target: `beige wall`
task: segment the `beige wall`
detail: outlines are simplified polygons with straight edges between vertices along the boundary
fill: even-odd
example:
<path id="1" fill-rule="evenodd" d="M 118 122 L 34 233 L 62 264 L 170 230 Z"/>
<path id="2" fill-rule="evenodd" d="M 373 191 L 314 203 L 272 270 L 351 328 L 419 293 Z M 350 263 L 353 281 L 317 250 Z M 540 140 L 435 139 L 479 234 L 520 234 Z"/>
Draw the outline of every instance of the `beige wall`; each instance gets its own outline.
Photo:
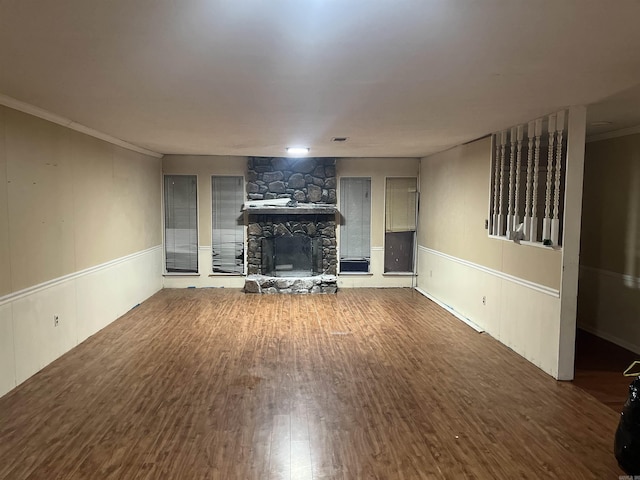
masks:
<path id="1" fill-rule="evenodd" d="M 586 147 L 585 162 L 581 254 L 581 264 L 622 274 L 633 273 L 640 276 L 640 134 L 601 141 L 588 143 Z"/>
<path id="2" fill-rule="evenodd" d="M 561 274 L 561 251 L 519 244 L 489 237 L 484 227 L 489 209 L 491 141 L 489 137 L 422 159 L 420 169 L 421 189 L 418 241 L 421 246 L 510 275 L 554 289 L 559 289 Z"/>
<path id="3" fill-rule="evenodd" d="M 127 150 L 38 118 L 4 107 L 0 107 L 0 257 L 3 267 L 0 271 L 0 295 L 7 294 L 136 252 L 161 244 L 160 209 L 160 160 Z"/>
<path id="4" fill-rule="evenodd" d="M 636 134 L 586 144 L 579 287 L 578 300 L 578 325 L 640 354 L 640 260 L 640 134 Z"/>
<path id="5" fill-rule="evenodd" d="M 555 378 L 571 378 L 560 371 L 560 293 L 562 261 L 562 252 L 548 248 L 522 244 L 489 237 L 485 225 L 489 209 L 491 140 L 486 138 L 422 159 L 420 164 L 421 196 L 419 219 L 418 289 L 462 319 L 475 325 L 512 349 Z"/>

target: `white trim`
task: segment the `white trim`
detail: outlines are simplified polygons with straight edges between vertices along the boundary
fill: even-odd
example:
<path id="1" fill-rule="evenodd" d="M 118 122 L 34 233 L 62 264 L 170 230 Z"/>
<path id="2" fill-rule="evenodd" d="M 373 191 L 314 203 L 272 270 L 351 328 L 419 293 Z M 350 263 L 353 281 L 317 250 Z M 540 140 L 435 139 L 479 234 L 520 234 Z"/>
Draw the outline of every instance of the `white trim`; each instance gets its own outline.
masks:
<path id="1" fill-rule="evenodd" d="M 577 321 L 577 303 L 578 293 L 582 206 L 583 193 L 586 131 L 586 106 L 571 106 L 569 110 L 567 133 L 567 139 L 563 217 L 561 279 L 560 315 L 557 376 L 558 380 L 572 380 L 574 376 L 575 354 L 575 341 Z"/>
<path id="2" fill-rule="evenodd" d="M 598 337 L 608 341 L 633 352 L 633 353 L 640 354 L 640 346 L 632 343 L 606 332 L 594 327 L 587 325 L 583 325 L 579 323 L 577 326 L 579 328 Z"/>
<path id="3" fill-rule="evenodd" d="M 200 245 L 199 247 L 198 245 L 198 250 L 203 251 L 209 251 L 213 248 L 212 247 L 211 245 L 207 245 L 203 246 L 204 245 Z"/>
<path id="4" fill-rule="evenodd" d="M 515 241 L 504 236 L 489 234 L 488 233 L 488 237 L 492 239 L 504 241 L 514 243 L 519 245 L 536 247 L 537 248 L 541 248 L 549 250 L 556 250 L 561 251 L 563 246 L 559 245 L 545 245 L 541 242 L 537 242 L 524 240 Z"/>
<path id="5" fill-rule="evenodd" d="M 384 247 L 371 247 L 371 251 L 384 251 Z"/>
<path id="6" fill-rule="evenodd" d="M 199 277 L 201 273 L 195 272 L 166 272 L 161 275 L 164 277 Z"/>
<path id="7" fill-rule="evenodd" d="M 579 267 L 581 271 L 591 272 L 603 276 L 614 278 L 618 280 L 626 286 L 630 286 L 633 288 L 640 288 L 640 277 L 635 276 L 627 274 L 624 274 L 603 269 L 584 265 L 581 264 Z"/>
<path id="8" fill-rule="evenodd" d="M 91 267 L 44 282 L 0 297 L 0 306 L 38 292 L 55 286 L 67 281 L 76 279 L 105 269 L 147 254 L 155 252 L 157 250 L 162 251 L 162 245 L 159 245 L 122 257 Z"/>
<path id="9" fill-rule="evenodd" d="M 419 287 L 415 287 L 414 286 L 415 290 L 444 309 L 479 333 L 484 333 L 484 330 L 479 326 L 466 317 L 465 317 L 448 305 L 442 302 L 425 291 Z"/>
<path id="10" fill-rule="evenodd" d="M 588 136 L 586 139 L 586 143 L 588 143 L 605 140 L 626 136 L 640 133 L 640 125 L 631 127 L 625 128 L 618 130 Z"/>
<path id="11" fill-rule="evenodd" d="M 466 266 L 517 284 L 554 297 L 559 298 L 560 294 L 559 290 L 524 279 L 517 277 L 465 260 L 438 251 L 419 245 L 418 249 L 423 252 L 429 253 Z"/>
<path id="12" fill-rule="evenodd" d="M 79 132 L 135 152 L 159 158 L 163 158 L 163 154 L 143 148 L 112 136 L 98 131 L 46 110 L 15 99 L 6 95 L 0 94 L 0 104 L 10 108 L 45 120 Z"/>

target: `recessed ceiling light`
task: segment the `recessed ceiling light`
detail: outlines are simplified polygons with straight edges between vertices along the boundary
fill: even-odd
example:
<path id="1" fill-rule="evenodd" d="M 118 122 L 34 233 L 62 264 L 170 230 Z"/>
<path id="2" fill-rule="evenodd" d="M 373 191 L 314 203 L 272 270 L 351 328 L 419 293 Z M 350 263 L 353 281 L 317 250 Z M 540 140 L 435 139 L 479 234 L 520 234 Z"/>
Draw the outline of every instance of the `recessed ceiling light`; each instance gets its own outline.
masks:
<path id="1" fill-rule="evenodd" d="M 592 126 L 603 126 L 612 125 L 613 122 L 607 121 L 594 121 L 589 124 Z"/>
<path id="2" fill-rule="evenodd" d="M 310 149 L 309 147 L 287 147 L 286 150 L 288 154 L 293 155 L 305 155 L 309 153 Z"/>
<path id="3" fill-rule="evenodd" d="M 332 142 L 346 142 L 348 139 L 348 137 L 333 137 L 332 140 Z"/>

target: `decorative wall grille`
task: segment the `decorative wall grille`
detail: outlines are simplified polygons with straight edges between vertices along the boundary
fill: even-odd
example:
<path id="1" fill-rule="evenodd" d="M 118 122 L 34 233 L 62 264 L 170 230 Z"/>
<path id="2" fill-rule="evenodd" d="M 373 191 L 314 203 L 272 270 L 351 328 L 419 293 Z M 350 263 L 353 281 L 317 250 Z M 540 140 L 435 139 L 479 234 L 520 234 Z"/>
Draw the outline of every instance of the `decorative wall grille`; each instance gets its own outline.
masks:
<path id="1" fill-rule="evenodd" d="M 566 167 L 566 144 L 565 125 L 566 111 L 562 110 L 542 118 L 493 134 L 493 143 L 491 169 L 492 188 L 489 233 L 494 236 L 516 241 L 522 240 L 550 246 L 561 246 L 563 218 L 564 192 L 564 174 Z"/>

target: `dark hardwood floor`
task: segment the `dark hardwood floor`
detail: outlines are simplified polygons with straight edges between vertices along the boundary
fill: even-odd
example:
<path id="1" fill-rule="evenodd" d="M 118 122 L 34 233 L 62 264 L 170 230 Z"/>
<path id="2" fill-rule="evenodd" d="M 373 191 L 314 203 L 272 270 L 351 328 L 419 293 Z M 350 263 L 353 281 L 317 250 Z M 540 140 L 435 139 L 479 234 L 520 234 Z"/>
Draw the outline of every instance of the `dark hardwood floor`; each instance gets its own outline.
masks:
<path id="1" fill-rule="evenodd" d="M 621 412 L 628 395 L 628 388 L 633 378 L 623 376 L 622 372 L 635 360 L 640 360 L 640 356 L 630 351 L 582 330 L 578 329 L 576 339 L 575 377 L 574 384 L 592 395 L 618 413 Z"/>
<path id="2" fill-rule="evenodd" d="M 611 450 L 618 416 L 614 411 L 568 381 L 559 383 L 487 335 L 480 335 L 411 289 L 344 289 L 336 295 L 248 295 L 229 289 L 163 290 L 0 399 L 0 479 L 424 479 L 617 479 L 621 474 Z"/>

